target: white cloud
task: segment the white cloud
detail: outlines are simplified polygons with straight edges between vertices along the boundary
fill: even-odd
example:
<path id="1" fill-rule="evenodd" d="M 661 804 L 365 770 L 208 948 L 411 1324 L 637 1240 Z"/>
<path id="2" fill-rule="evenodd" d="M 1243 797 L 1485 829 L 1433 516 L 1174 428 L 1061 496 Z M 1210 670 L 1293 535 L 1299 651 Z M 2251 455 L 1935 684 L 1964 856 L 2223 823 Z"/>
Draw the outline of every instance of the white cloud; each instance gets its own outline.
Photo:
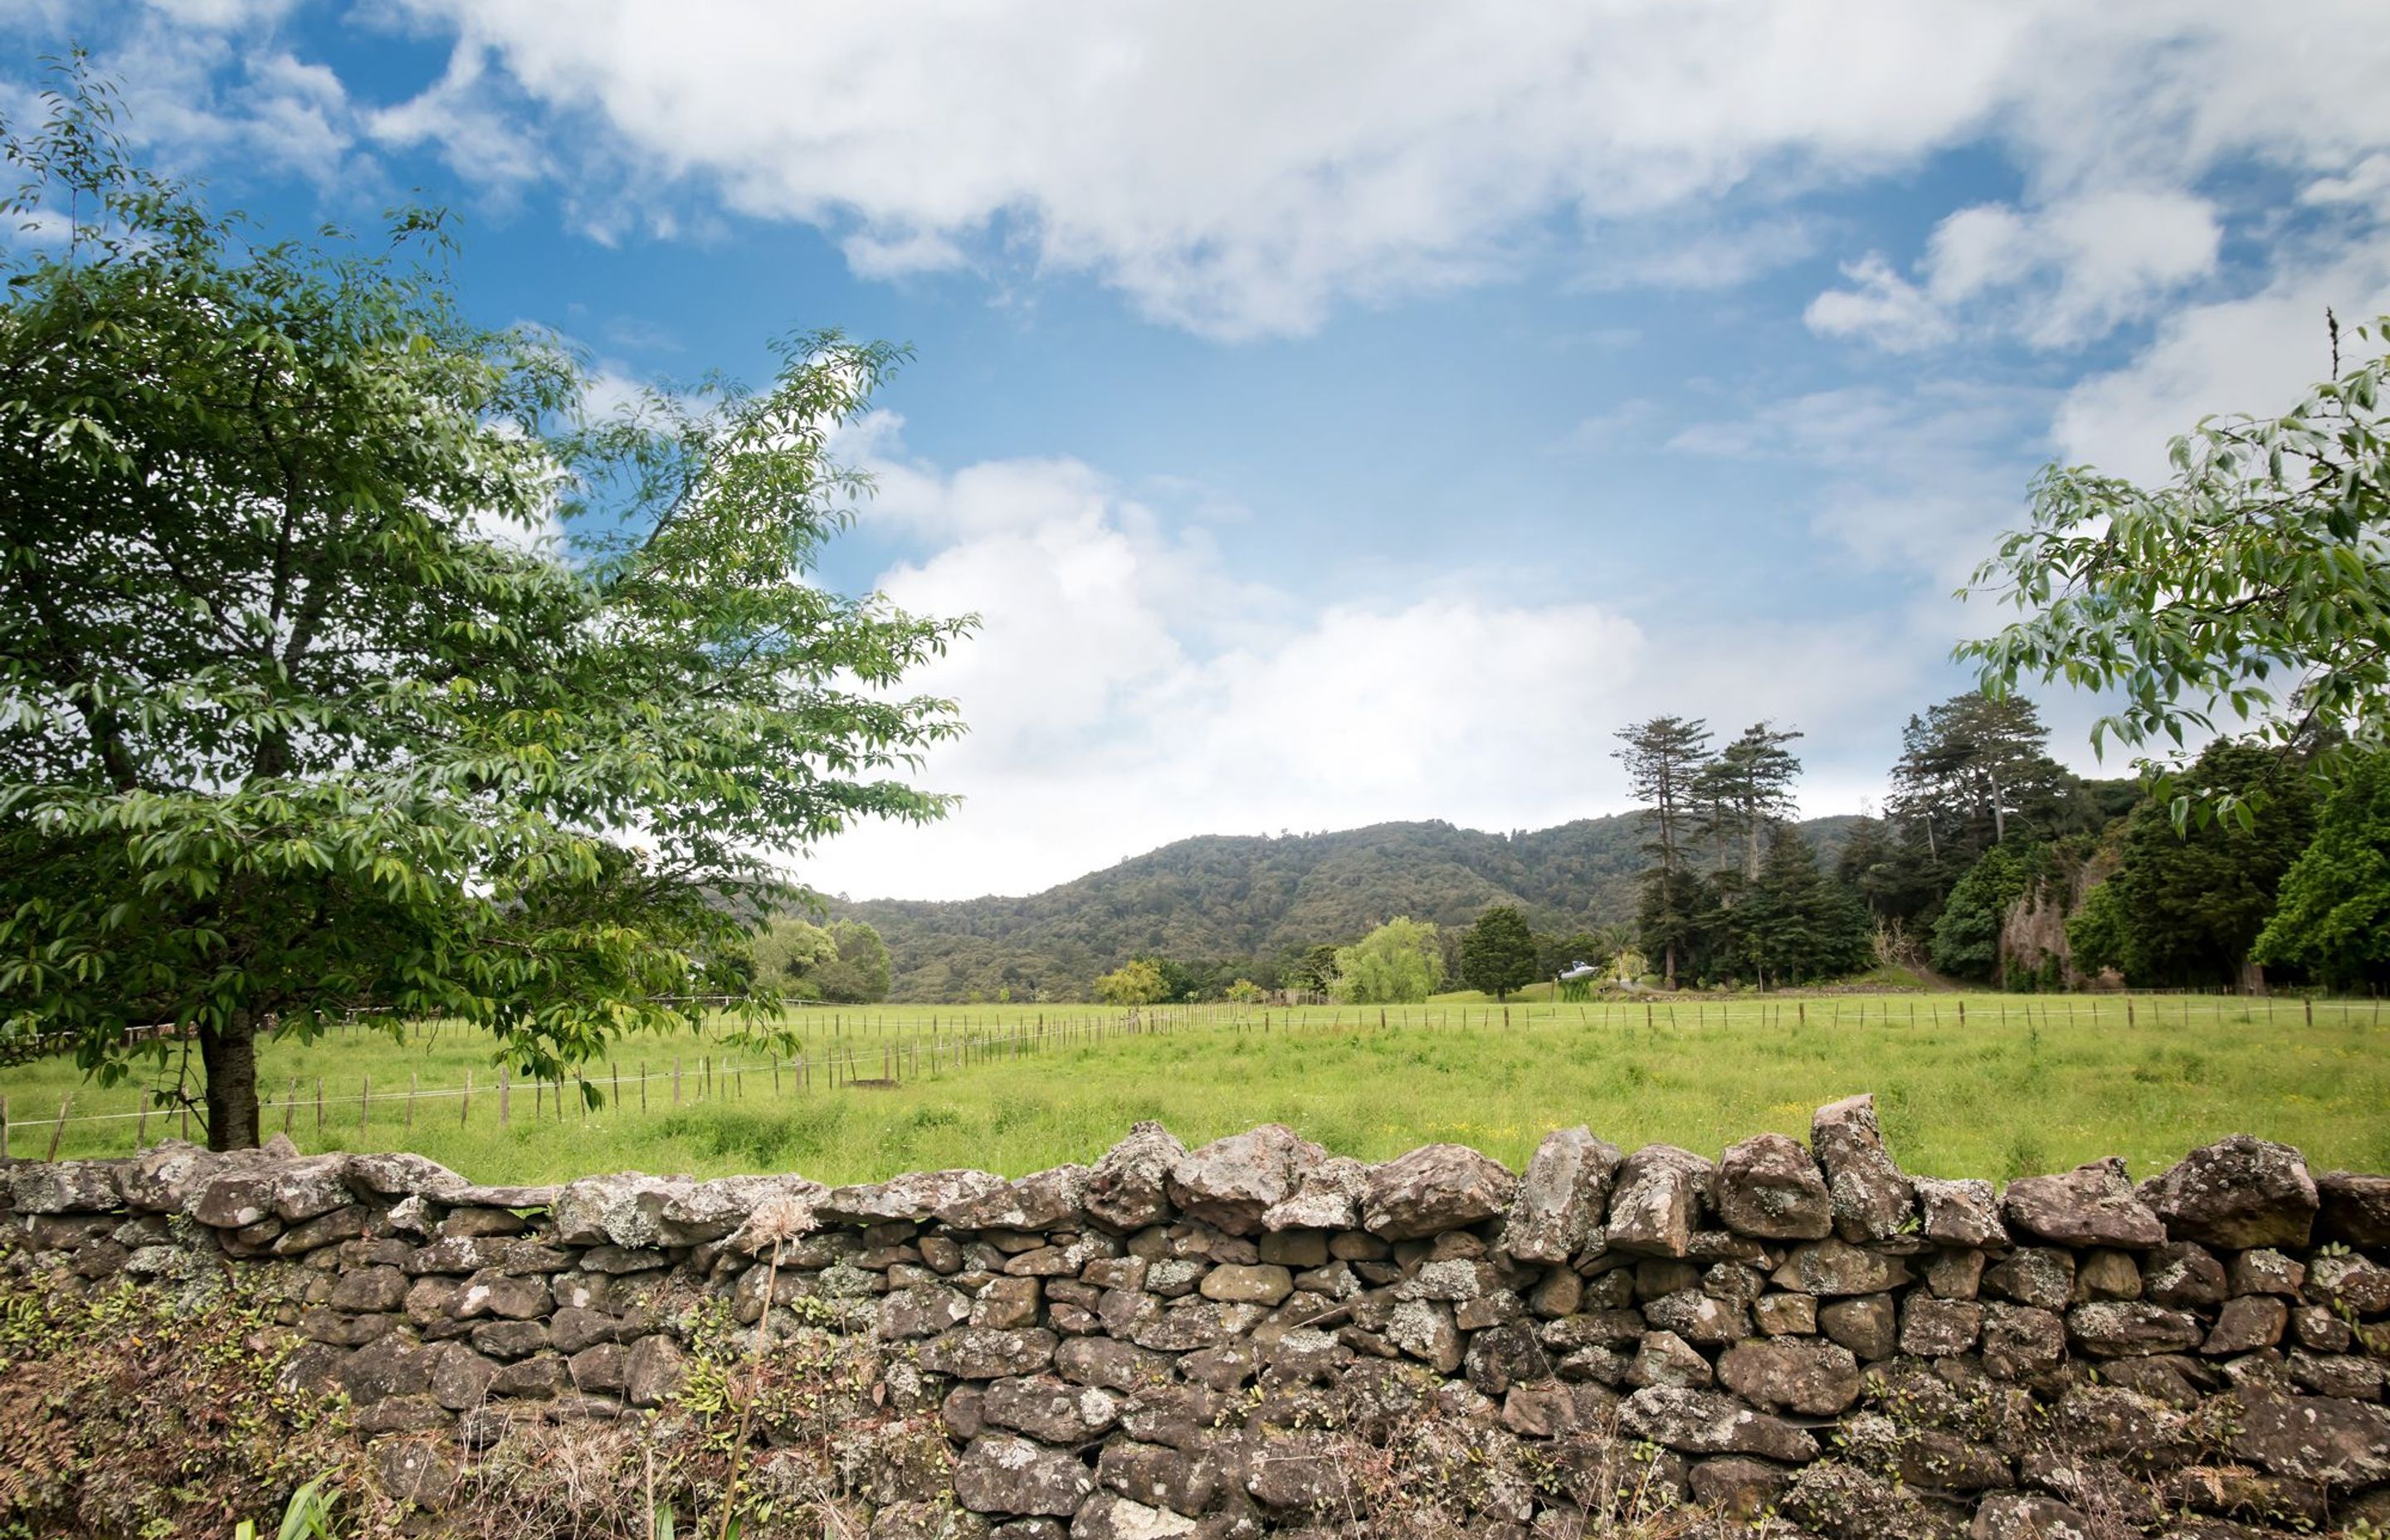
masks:
<path id="1" fill-rule="evenodd" d="M 921 783 L 968 797 L 954 817 L 926 828 L 866 825 L 828 842 L 800 867 L 805 879 L 829 892 L 938 897 L 1035 890 L 1183 836 L 1348 827 L 1389 819 L 1442 818 L 1483 828 L 1539 827 L 1625 807 L 1612 737 L 1624 723 L 1664 710 L 1696 711 L 1734 726 L 1767 716 L 1807 726 L 1821 745 L 1851 740 L 1920 701 L 1940 643 L 1918 644 L 1899 617 L 1822 624 L 1675 612 L 1650 621 L 1571 596 L 1531 601 L 1457 573 L 1423 588 L 1307 608 L 1277 589 L 1238 581 L 1201 529 L 1173 522 L 1086 464 L 1068 458 L 985 462 L 949 472 L 906 458 L 895 420 L 883 415 L 860 425 L 840 448 L 870 466 L 883 489 L 870 517 L 928 549 L 882 574 L 883 590 L 918 613 L 980 612 L 983 632 L 906 684 L 958 700 L 970 735 L 934 751 Z M 1875 766 L 1834 764 L 1830 784 L 1864 783 Z"/>
<path id="2" fill-rule="evenodd" d="M 1823 335 L 1860 338 L 1895 352 L 1913 351 L 1958 338 L 1970 321 L 2014 334 L 2035 349 L 2068 348 L 2092 341 L 2122 323 L 2144 317 L 2186 287 L 2217 272 L 2223 230 L 2213 206 L 2202 198 L 2173 191 L 2113 188 L 2075 196 L 2029 212 L 2005 204 L 1980 205 L 1956 212 L 1938 224 L 1914 282 L 1875 253 L 1844 269 L 1857 287 L 1818 294 L 1805 313 L 1810 328 Z"/>
<path id="3" fill-rule="evenodd" d="M 1693 9 L 1676 4 L 1433 6 L 1345 0 L 1291 8 L 1240 0 L 1191 9 L 1046 0 L 1006 6 L 799 7 L 759 0 L 690 7 L 404 0 L 505 67 L 527 96 L 562 117 L 545 131 L 586 185 L 651 203 L 663 184 L 696 177 L 739 211 L 829 226 L 861 270 L 883 275 L 1017 251 L 1039 267 L 1092 272 L 1156 317 L 1227 336 L 1304 330 L 1339 301 L 1379 299 L 1499 276 L 1553 236 L 1547 216 L 1563 210 L 1637 265 L 1637 217 L 1684 229 L 1686 212 L 1734 193 L 1769 239 L 1688 229 L 1668 281 L 1729 282 L 1800 247 L 1804 227 L 1767 210 L 1812 188 L 1898 170 L 1957 143 L 1994 136 L 2025 173 L 2037 267 L 2058 266 L 2048 335 L 2073 338 L 2197 269 L 2200 232 L 2099 218 L 2090 197 L 2186 196 L 2224 160 L 2254 155 L 2302 173 L 2340 175 L 2390 141 L 2381 78 L 2390 49 L 2373 0 L 2313 0 L 2286 15 L 2214 0 L 2152 10 L 2047 0 L 1731 0 Z"/>

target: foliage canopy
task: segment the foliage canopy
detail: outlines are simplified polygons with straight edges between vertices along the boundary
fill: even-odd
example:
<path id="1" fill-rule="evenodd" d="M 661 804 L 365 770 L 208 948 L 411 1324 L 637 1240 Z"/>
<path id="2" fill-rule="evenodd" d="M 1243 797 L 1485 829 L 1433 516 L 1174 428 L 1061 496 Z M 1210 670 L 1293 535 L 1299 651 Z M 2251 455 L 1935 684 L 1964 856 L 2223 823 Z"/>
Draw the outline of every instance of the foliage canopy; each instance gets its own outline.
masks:
<path id="1" fill-rule="evenodd" d="M 950 702 L 897 694 L 898 681 L 968 628 L 828 592 L 807 579 L 815 548 L 845 522 L 863 481 L 829 459 L 829 432 L 861 410 L 900 354 L 819 333 L 787 340 L 777 379 L 757 393 L 717 381 L 690 400 L 651 392 L 616 417 L 585 421 L 582 363 L 549 336 L 472 326 L 447 295 L 440 216 L 403 211 L 386 242 L 263 240 L 128 160 L 114 135 L 109 96 L 69 66 L 36 125 L 0 125 L 0 152 L 23 181 L 9 212 L 69 225 L 63 243 L 10 246 L 0 326 L 0 1031 L 71 1031 L 84 1066 L 109 1078 L 164 1041 L 127 1046 L 126 1027 L 186 1023 L 202 1055 L 210 1141 L 228 1148 L 256 1141 L 254 1043 L 262 1031 L 303 1034 L 357 1005 L 458 1017 L 491 1029 L 518 1073 L 559 1079 L 617 1032 L 676 1020 L 664 995 L 726 986 L 751 916 L 785 896 L 784 858 L 860 817 L 935 818 L 947 800 L 905 784 L 923 748 L 960 730 Z"/>

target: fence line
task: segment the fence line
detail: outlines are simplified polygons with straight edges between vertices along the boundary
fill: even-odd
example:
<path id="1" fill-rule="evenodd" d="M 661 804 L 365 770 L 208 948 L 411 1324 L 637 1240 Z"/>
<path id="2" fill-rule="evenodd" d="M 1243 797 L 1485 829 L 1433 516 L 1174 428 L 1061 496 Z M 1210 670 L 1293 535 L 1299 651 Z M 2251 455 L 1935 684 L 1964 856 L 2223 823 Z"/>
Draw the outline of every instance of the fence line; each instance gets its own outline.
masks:
<path id="1" fill-rule="evenodd" d="M 1769 1028 L 1963 1026 L 1970 1020 L 1967 997 L 1847 995 L 1822 996 L 1653 996 L 1577 1003 L 1285 1007 L 1228 1003 L 1145 1007 L 1118 1016 L 1063 1016 L 994 1022 L 967 1011 L 930 1012 L 925 1019 L 824 1007 L 830 1018 L 800 1022 L 799 1036 L 824 1040 L 824 1049 L 746 1059 L 700 1054 L 694 1072 L 678 1055 L 670 1068 L 625 1075 L 610 1058 L 599 1074 L 576 1073 L 568 1084 L 598 1086 L 618 1114 L 630 1109 L 623 1087 L 637 1089 L 640 1111 L 649 1110 L 649 1086 L 671 1084 L 666 1110 L 702 1101 L 743 1098 L 746 1074 L 770 1075 L 776 1096 L 785 1075 L 799 1092 L 854 1086 L 897 1086 L 931 1075 L 1056 1049 L 1194 1029 L 1264 1035 L 1400 1029 L 1520 1031 L 1556 1025 L 1673 1031 L 1757 1022 Z M 2130 1028 L 2221 1020 L 2237 1007 L 2241 1020 L 2274 1023 L 2286 1003 L 2312 1025 L 2318 1002 L 2313 997 L 2219 995 L 2185 992 L 1976 997 L 1975 1019 L 2041 1024 L 2110 1021 Z M 476 1085 L 469 1070 L 462 1084 L 375 1090 L 362 1074 L 357 1093 L 327 1097 L 321 1077 L 309 1092 L 292 1076 L 278 1101 L 269 1091 L 259 1097 L 262 1129 L 278 1108 L 285 1132 L 294 1131 L 298 1110 L 312 1101 L 319 1132 L 331 1110 L 354 1108 L 362 1134 L 377 1108 L 412 1126 L 416 1104 L 456 1101 L 469 1123 L 475 1094 L 496 1102 L 498 1126 L 510 1126 L 512 1094 L 527 1083 L 533 1090 L 533 1119 L 564 1116 L 564 1080 L 513 1081 L 502 1068 L 495 1081 Z M 114 1112 L 71 1113 L 71 1092 L 55 1115 L 24 1122 L 32 1138 L 48 1134 L 46 1158 L 54 1158 L 66 1125 L 134 1122 L 135 1149 L 144 1146 L 149 1120 L 190 1124 L 187 1102 Z M 2380 1026 L 2381 999 L 2325 1000 L 2345 1024 Z M 15 1133 L 6 1097 L 0 1095 L 0 1160 L 12 1159 Z M 683 1097 L 688 1078 L 698 1082 L 694 1095 Z M 1809 1007 L 1827 1007 L 1811 1023 Z"/>

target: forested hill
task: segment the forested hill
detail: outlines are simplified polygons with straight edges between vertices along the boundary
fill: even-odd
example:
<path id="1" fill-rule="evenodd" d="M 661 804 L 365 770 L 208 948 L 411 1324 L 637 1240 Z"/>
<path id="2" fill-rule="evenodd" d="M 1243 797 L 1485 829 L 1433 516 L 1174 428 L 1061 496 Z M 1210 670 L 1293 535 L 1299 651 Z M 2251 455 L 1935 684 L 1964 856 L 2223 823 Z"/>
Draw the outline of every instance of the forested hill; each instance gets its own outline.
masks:
<path id="1" fill-rule="evenodd" d="M 1569 931 L 1632 916 L 1634 875 L 1645 863 L 1639 817 L 1621 815 L 1504 836 L 1436 822 L 1394 823 L 1302 837 L 1207 836 L 1182 841 L 1034 895 L 939 903 L 884 900 L 836 905 L 838 915 L 866 919 L 880 930 L 891 951 L 894 999 L 926 1001 L 995 999 L 1003 989 L 1013 998 L 1087 998 L 1094 977 L 1140 954 L 1193 961 L 1261 963 L 1317 943 L 1350 942 L 1390 917 L 1404 915 L 1464 927 L 1491 904 L 1518 904 L 1538 930 Z M 1823 852 L 1837 849 L 1853 817 L 1810 819 L 1800 828 Z"/>

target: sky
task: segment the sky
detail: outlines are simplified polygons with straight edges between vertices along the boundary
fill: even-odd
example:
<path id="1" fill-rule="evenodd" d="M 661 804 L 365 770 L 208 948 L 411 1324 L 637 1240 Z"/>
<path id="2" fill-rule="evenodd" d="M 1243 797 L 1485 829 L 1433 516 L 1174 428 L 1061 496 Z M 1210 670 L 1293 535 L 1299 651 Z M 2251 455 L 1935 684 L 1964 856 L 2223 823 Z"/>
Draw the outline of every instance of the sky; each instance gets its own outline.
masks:
<path id="1" fill-rule="evenodd" d="M 958 701 L 970 733 L 933 754 L 919 779 L 966 800 L 942 825 L 856 828 L 803 853 L 798 873 L 824 892 L 930 898 L 1032 892 L 1186 835 L 1302 832 L 1420 817 L 1502 830 L 1624 810 L 1615 731 L 1657 712 L 1801 729 L 1804 813 L 1852 812 L 1879 798 L 1907 716 L 1972 683 L 1949 651 L 2007 613 L 1954 593 L 2026 509 L 2032 473 L 2053 459 L 2161 480 L 2166 439 L 2212 411 L 2281 412 L 2327 369 L 2326 307 L 2349 323 L 2390 311 L 2390 24 L 2381 0 L 2088 5 L 2073 0 L 1609 0 L 1587 4 L 1077 0 L 824 6 L 790 0 L 0 0 L 0 113 L 38 114 L 43 57 L 79 42 L 119 84 L 142 153 L 276 231 L 363 227 L 410 196 L 461 215 L 460 301 L 481 321 L 546 325 L 584 345 L 610 382 L 767 376 L 773 338 L 822 326 L 912 345 L 915 358 L 840 444 L 880 485 L 864 523 L 825 554 L 825 580 L 928 613 L 980 615 L 978 635 L 916 682 Z M 2096 701 L 2040 691 L 2059 756 L 2089 772 Z"/>

